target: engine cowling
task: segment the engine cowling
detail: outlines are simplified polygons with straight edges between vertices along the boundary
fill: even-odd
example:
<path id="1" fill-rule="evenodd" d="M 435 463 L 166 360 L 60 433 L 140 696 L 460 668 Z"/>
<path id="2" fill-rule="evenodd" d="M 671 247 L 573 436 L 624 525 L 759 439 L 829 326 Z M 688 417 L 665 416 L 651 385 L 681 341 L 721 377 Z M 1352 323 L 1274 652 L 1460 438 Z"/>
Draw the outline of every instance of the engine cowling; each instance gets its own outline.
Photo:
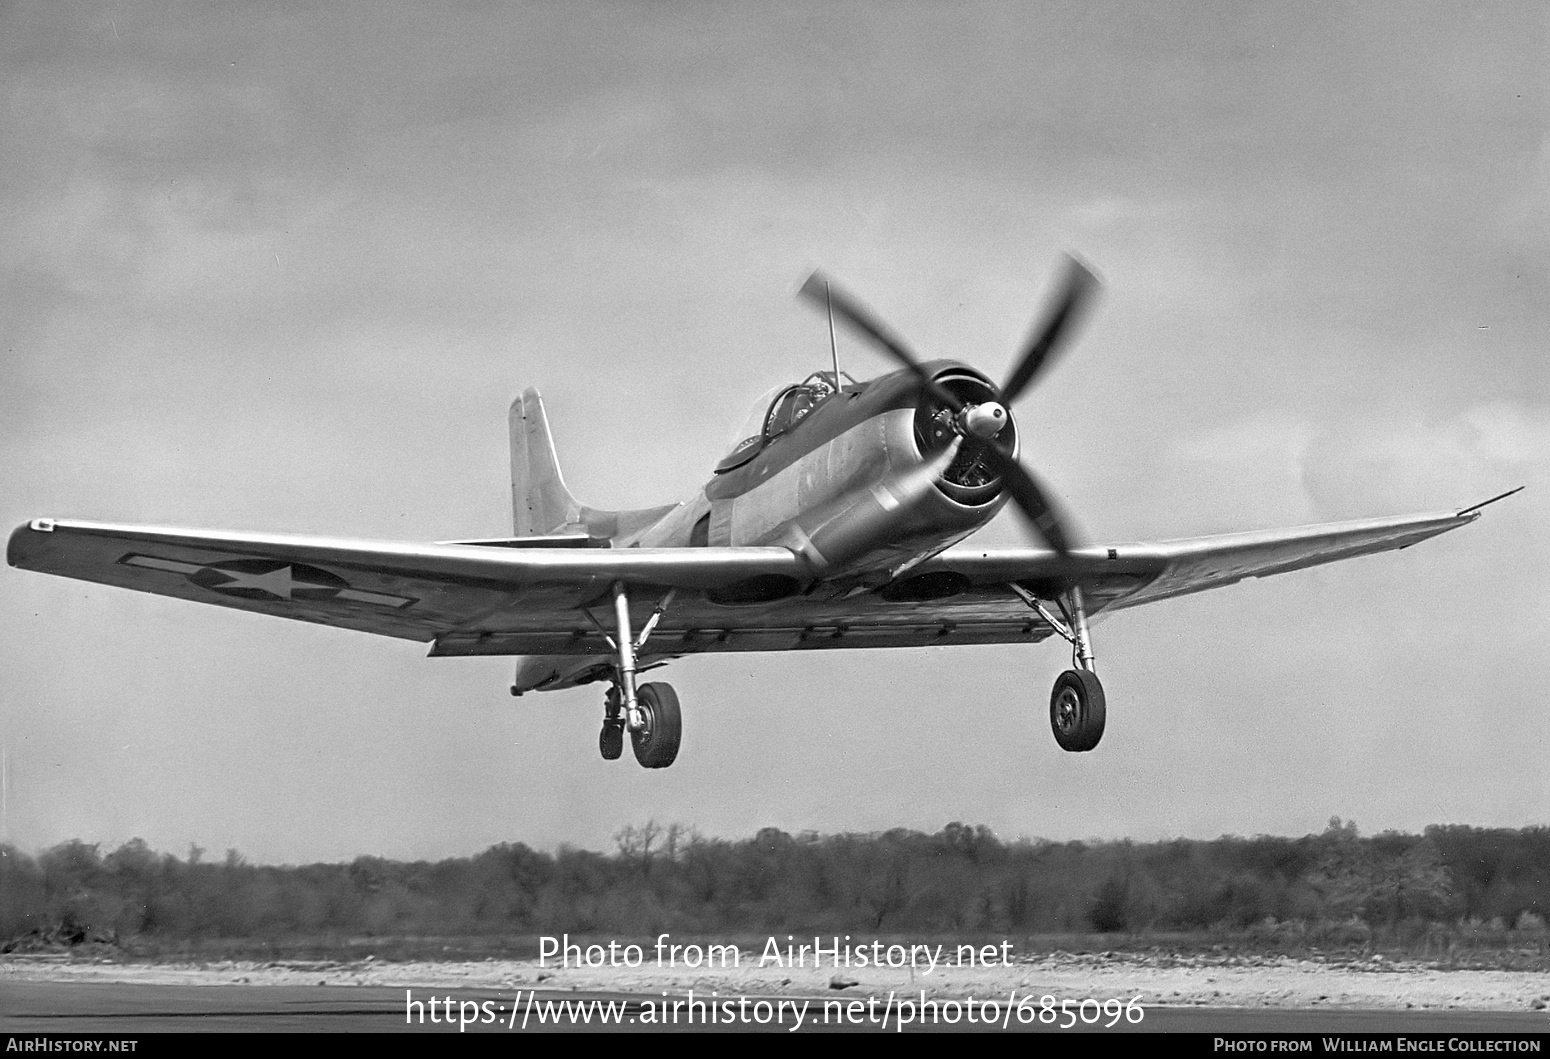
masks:
<path id="1" fill-rule="evenodd" d="M 957 411 L 924 389 L 914 417 L 914 440 L 922 458 L 928 461 L 947 449 L 957 439 L 961 439 L 957 454 L 936 480 L 936 488 L 954 502 L 970 507 L 982 507 L 993 503 L 1002 495 L 1003 479 L 996 467 L 984 459 L 986 447 L 994 446 L 1015 460 L 1018 449 L 1018 430 L 1010 411 L 1001 404 L 998 391 L 986 378 L 969 369 L 957 367 L 938 372 L 932 380 L 959 401 L 964 408 Z M 1004 425 L 992 433 L 987 425 L 994 426 L 990 405 L 1004 414 Z"/>

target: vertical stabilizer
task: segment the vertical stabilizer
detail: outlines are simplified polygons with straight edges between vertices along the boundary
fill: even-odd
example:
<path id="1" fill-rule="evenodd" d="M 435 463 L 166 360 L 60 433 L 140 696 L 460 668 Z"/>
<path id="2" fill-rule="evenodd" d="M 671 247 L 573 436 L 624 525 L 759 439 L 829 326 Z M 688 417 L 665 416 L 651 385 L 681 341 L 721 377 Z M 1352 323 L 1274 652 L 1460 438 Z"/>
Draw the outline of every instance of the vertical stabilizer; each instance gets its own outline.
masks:
<path id="1" fill-rule="evenodd" d="M 679 505 L 627 511 L 597 509 L 581 504 L 570 492 L 563 479 L 539 391 L 529 388 L 511 406 L 509 414 L 514 535 L 519 537 L 583 532 L 598 538 L 612 538 L 635 533 L 652 524 Z"/>
<path id="2" fill-rule="evenodd" d="M 559 468 L 550 430 L 539 393 L 530 387 L 510 406 L 510 422 L 512 489 L 515 536 L 527 536 L 584 531 L 580 504 L 569 492 Z"/>

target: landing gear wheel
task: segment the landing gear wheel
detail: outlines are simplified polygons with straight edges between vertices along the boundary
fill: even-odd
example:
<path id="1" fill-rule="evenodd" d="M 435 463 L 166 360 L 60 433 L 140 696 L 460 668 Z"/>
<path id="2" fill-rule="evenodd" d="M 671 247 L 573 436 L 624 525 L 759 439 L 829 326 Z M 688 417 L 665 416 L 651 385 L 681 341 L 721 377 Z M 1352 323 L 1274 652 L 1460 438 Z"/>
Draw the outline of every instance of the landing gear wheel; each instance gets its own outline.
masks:
<path id="1" fill-rule="evenodd" d="M 638 730 L 630 732 L 634 753 L 639 763 L 645 768 L 666 768 L 676 760 L 681 738 L 681 718 L 678 699 L 670 684 L 653 682 L 641 685 L 637 690 L 638 705 L 645 718 L 645 724 Z"/>
<path id="2" fill-rule="evenodd" d="M 604 704 L 604 716 L 599 737 L 599 748 L 601 756 L 604 760 L 616 760 L 622 756 L 625 723 L 622 713 L 621 696 L 618 686 L 609 688 L 605 693 Z"/>
<path id="3" fill-rule="evenodd" d="M 605 721 L 601 729 L 599 737 L 599 747 L 601 755 L 604 760 L 615 760 L 621 757 L 622 753 L 624 737 L 624 727 L 622 723 L 616 723 Z"/>
<path id="4" fill-rule="evenodd" d="M 1074 752 L 1090 751 L 1098 744 L 1104 731 L 1106 716 L 1104 692 L 1096 674 L 1087 670 L 1067 670 L 1055 682 L 1050 701 L 1050 723 L 1056 741 L 1063 750 Z"/>

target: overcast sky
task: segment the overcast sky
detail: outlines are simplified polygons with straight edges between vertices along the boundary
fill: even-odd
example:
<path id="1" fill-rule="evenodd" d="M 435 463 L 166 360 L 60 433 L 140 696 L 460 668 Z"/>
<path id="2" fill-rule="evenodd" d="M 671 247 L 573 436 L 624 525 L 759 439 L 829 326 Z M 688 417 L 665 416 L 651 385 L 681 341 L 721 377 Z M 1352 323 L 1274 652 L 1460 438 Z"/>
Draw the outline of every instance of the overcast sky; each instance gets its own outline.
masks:
<path id="1" fill-rule="evenodd" d="M 684 750 L 664 773 L 597 757 L 598 688 L 510 699 L 508 659 L 425 659 L 423 646 L 0 569 L 0 728 L 7 768 L 0 838 L 32 851 L 66 840 L 239 851 L 258 861 L 462 855 L 504 840 L 605 849 L 624 824 L 683 822 L 715 836 L 985 823 L 1006 839 L 1306 834 L 1337 813 L 1369 831 L 1450 823 L 1515 827 L 1550 822 L 1550 708 L 1542 679 L 1550 624 L 1550 18 L 1545 4 L 387 4 L 140 4 L 36 1 L 0 5 L 0 520 L 8 528 L 38 515 L 423 541 L 510 532 L 505 407 L 525 385 L 542 389 L 570 486 L 594 506 L 643 506 L 692 496 L 760 392 L 828 365 L 827 331 L 793 292 L 821 264 L 931 355 L 954 355 L 1001 377 L 1068 249 L 1099 269 L 1106 286 L 1081 340 L 1018 408 L 1027 458 L 1055 487 L 1091 542 L 1154 539 L 1465 506 L 1522 483 L 1530 488 L 1465 529 L 1417 547 L 1115 615 L 1094 627 L 1111 717 L 1096 753 L 1062 754 L 1047 729 L 1049 683 L 1069 662 L 1063 645 L 688 658 L 667 670 L 686 707 Z M 841 338 L 843 366 L 860 378 L 888 369 L 875 353 Z M 1004 546 L 1023 539 L 1010 514 L 981 535 Z"/>

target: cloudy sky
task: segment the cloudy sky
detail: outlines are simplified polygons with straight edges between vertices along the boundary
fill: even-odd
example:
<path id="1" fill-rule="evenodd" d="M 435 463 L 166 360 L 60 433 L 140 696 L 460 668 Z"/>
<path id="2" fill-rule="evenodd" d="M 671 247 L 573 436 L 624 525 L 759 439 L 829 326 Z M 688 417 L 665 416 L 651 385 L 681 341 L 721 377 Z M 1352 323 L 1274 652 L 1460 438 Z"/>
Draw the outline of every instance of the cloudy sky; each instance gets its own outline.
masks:
<path id="1" fill-rule="evenodd" d="M 0 568 L 0 730 L 6 767 L 0 838 L 32 851 L 66 840 L 239 850 L 256 861 L 461 855 L 500 841 L 605 848 L 624 824 L 681 822 L 717 836 L 984 823 L 1007 838 L 1306 834 L 1337 813 L 1365 829 L 1550 823 L 1550 707 L 1541 677 L 1550 628 L 1550 13 L 1543 4 L 948 4 L 942 3 L 153 4 L 35 1 L 0 6 L 0 513 L 7 528 L 38 515 L 423 541 L 508 532 L 506 404 L 528 384 L 543 390 L 570 485 L 589 504 L 624 508 L 681 499 L 698 490 L 757 394 L 827 364 L 826 329 L 792 294 L 821 264 L 930 354 L 957 356 L 1001 376 L 1068 249 L 1103 273 L 1104 297 L 1077 346 L 1019 407 L 1026 451 L 1094 542 L 1181 536 L 1462 506 L 1528 484 L 1473 526 L 1415 548 L 1128 612 L 1095 626 L 1111 719 L 1097 753 L 1063 755 L 1047 731 L 1047 689 L 1067 661 L 1063 645 L 691 658 L 668 670 L 686 706 L 684 752 L 666 773 L 597 759 L 598 690 L 509 698 L 507 659 L 424 659 L 424 647 Z M 875 354 L 842 338 L 844 366 L 859 377 L 887 369 Z M 1009 515 L 982 535 L 998 545 L 1021 540 Z"/>

